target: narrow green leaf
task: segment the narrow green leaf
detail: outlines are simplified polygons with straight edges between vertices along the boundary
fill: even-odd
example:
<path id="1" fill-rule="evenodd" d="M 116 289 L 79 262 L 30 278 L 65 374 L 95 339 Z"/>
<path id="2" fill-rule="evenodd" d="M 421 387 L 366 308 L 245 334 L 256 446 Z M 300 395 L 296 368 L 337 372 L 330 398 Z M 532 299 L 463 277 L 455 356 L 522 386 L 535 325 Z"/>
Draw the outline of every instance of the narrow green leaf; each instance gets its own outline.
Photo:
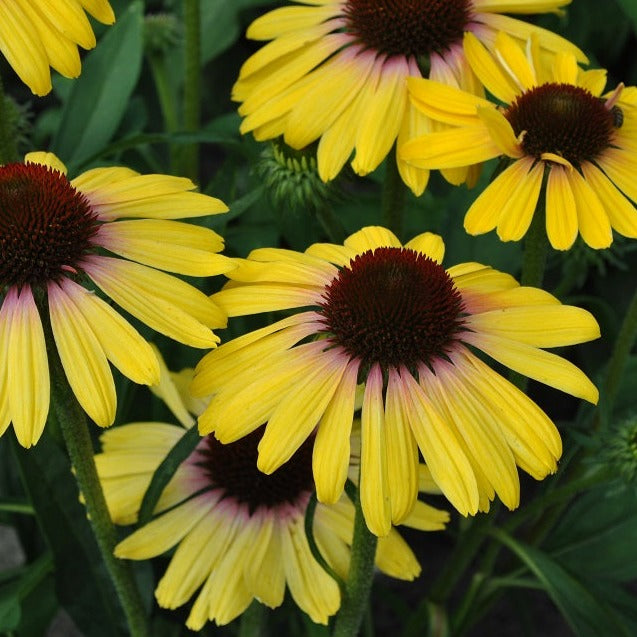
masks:
<path id="1" fill-rule="evenodd" d="M 529 570 L 533 573 L 578 637 L 600 637 L 600 635 L 609 635 L 629 637 L 622 625 L 618 623 L 612 612 L 603 605 L 581 582 L 547 554 L 540 550 L 518 541 L 500 529 L 492 529 L 491 534 L 516 554 Z"/>
<path id="2" fill-rule="evenodd" d="M 637 33 L 637 3 L 633 0 L 617 0 L 618 4 L 620 5 L 623 10 L 625 14 L 631 21 L 634 33 Z"/>
<path id="3" fill-rule="evenodd" d="M 140 74 L 142 57 L 142 3 L 136 0 L 118 19 L 117 23 L 111 28 L 84 61 L 82 74 L 74 83 L 68 100 L 65 105 L 60 126 L 53 140 L 51 149 L 72 168 L 100 150 L 109 142 L 116 131 L 128 106 L 129 100 Z"/>
<path id="4" fill-rule="evenodd" d="M 124 618 L 112 584 L 101 561 L 97 545 L 86 517 L 86 511 L 79 501 L 79 492 L 67 457 L 46 433 L 35 447 L 25 450 L 12 438 L 14 454 L 18 462 L 23 483 L 34 508 L 43 534 L 53 554 L 57 597 L 81 630 L 92 637 L 115 637 L 126 634 Z"/>
<path id="5" fill-rule="evenodd" d="M 192 426 L 173 447 L 154 473 L 150 484 L 144 495 L 140 509 L 138 520 L 139 526 L 142 526 L 151 520 L 156 505 L 162 492 L 180 465 L 193 451 L 201 439 L 196 426 Z"/>
<path id="6" fill-rule="evenodd" d="M 547 550 L 572 572 L 581 572 L 582 578 L 602 578 L 618 581 L 627 581 L 637 578 L 637 555 L 635 551 L 635 538 L 637 538 L 637 494 L 628 489 L 621 491 L 609 491 L 608 486 L 603 486 L 581 496 L 562 518 L 547 541 Z"/>

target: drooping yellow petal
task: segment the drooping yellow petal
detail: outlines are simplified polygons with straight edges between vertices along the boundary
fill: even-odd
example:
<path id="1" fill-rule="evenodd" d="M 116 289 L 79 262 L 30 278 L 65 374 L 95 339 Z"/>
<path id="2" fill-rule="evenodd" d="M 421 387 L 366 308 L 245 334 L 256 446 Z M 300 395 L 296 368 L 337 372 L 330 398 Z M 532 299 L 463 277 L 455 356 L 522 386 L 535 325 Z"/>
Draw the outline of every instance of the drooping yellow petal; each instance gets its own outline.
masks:
<path id="1" fill-rule="evenodd" d="M 215 254 L 223 249 L 223 240 L 216 232 L 204 227 L 174 221 L 151 219 L 137 219 L 105 224 L 100 227 L 96 240 L 102 246 L 123 257 L 160 269 L 192 276 L 210 276 L 227 272 L 235 267 L 230 259 L 221 255 Z"/>
<path id="2" fill-rule="evenodd" d="M 421 112 L 428 117 L 441 122 L 456 126 L 471 126 L 476 124 L 476 107 L 494 108 L 489 101 L 449 85 L 424 78 L 416 77 L 408 77 L 407 82 L 411 103 Z"/>
<path id="3" fill-rule="evenodd" d="M 309 28 L 321 23 L 338 13 L 330 2 L 316 7 L 306 7 L 292 6 L 280 7 L 260 16 L 251 23 L 246 33 L 246 37 L 255 40 L 270 40 Z"/>
<path id="4" fill-rule="evenodd" d="M 492 108 L 477 107 L 477 115 L 490 132 L 493 141 L 501 151 L 502 154 L 513 158 L 520 158 L 525 154 L 522 150 L 511 125 L 502 113 L 496 109 Z"/>
<path id="5" fill-rule="evenodd" d="M 596 193 L 576 169 L 565 173 L 575 200 L 579 232 L 586 243 L 595 250 L 609 247 L 613 239 L 610 221 Z"/>
<path id="6" fill-rule="evenodd" d="M 446 422 L 433 409 L 422 389 L 407 370 L 402 370 L 400 375 L 402 394 L 402 401 L 414 436 L 434 479 L 450 502 L 464 515 L 476 513 L 479 505 L 479 495 L 477 482 L 470 462 L 458 441 Z"/>
<path id="7" fill-rule="evenodd" d="M 593 316 L 587 311 L 578 307 L 554 304 L 550 305 L 535 305 L 527 307 L 511 307 L 487 312 L 466 317 L 466 325 L 477 332 L 485 332 L 521 342 L 537 347 L 548 348 L 557 347 L 585 342 L 599 338 L 600 334 L 599 326 Z"/>
<path id="8" fill-rule="evenodd" d="M 43 431 L 49 410 L 50 394 L 50 380 L 43 327 L 30 286 L 24 286 L 19 295 L 14 288 L 10 288 L 4 300 L 2 308 L 7 324 L 9 342 L 7 360 L 7 377 L 9 381 L 9 406 L 15 434 L 20 444 L 27 448 L 37 443 Z"/>
<path id="9" fill-rule="evenodd" d="M 86 320 L 88 324 L 97 327 L 93 332 L 106 356 L 121 372 L 136 383 L 153 385 L 159 382 L 159 367 L 156 356 L 151 347 L 135 329 L 118 313 L 110 306 L 94 294 L 89 292 L 84 288 L 67 279 L 61 285 L 67 296 L 71 298 L 76 309 Z"/>
<path id="10" fill-rule="evenodd" d="M 95 423 L 102 427 L 110 426 L 115 419 L 116 401 L 115 385 L 106 355 L 93 329 L 72 299 L 77 296 L 77 291 L 73 290 L 73 298 L 63 288 L 55 284 L 51 284 L 48 290 L 51 325 L 55 341 L 66 376 L 78 402 Z"/>
<path id="11" fill-rule="evenodd" d="M 509 104 L 513 102 L 518 95 L 519 91 L 509 75 L 503 72 L 496 62 L 494 58 L 487 50 L 474 34 L 470 32 L 465 32 L 463 43 L 464 52 L 473 71 L 491 94 L 504 103 Z"/>
<path id="12" fill-rule="evenodd" d="M 347 477 L 350 458 L 350 435 L 354 413 L 357 375 L 359 367 L 358 362 L 352 361 L 347 366 L 332 398 L 326 409 L 317 429 L 312 458 L 312 466 L 318 501 L 326 503 L 334 503 L 341 497 Z"/>
<path id="13" fill-rule="evenodd" d="M 376 564 L 381 571 L 387 575 L 406 581 L 412 581 L 419 576 L 421 572 L 421 568 L 416 557 L 409 546 L 396 530 L 393 528 L 387 536 L 379 538 L 376 556 Z"/>
<path id="14" fill-rule="evenodd" d="M 335 121 L 344 110 L 348 108 L 367 80 L 372 68 L 374 60 L 372 56 L 366 55 L 356 56 L 351 49 L 345 49 L 312 73 L 314 79 L 313 88 L 305 93 L 301 98 L 296 100 L 287 120 L 284 138 L 286 143 L 294 148 L 303 148 L 320 137 Z M 326 92 L 324 87 L 329 83 L 330 91 Z"/>
<path id="15" fill-rule="evenodd" d="M 155 594 L 158 604 L 162 607 L 172 609 L 177 608 L 188 601 L 214 568 L 219 558 L 227 548 L 229 543 L 228 538 L 233 536 L 227 530 L 228 522 L 226 517 L 210 511 L 207 515 L 203 515 L 182 540 L 179 544 L 163 576 L 159 582 Z"/>
<path id="16" fill-rule="evenodd" d="M 281 529 L 282 560 L 290 593 L 297 604 L 316 623 L 326 624 L 330 616 L 335 613 L 340 604 L 340 592 L 335 581 L 312 557 L 301 520 L 296 523 Z"/>
<path id="17" fill-rule="evenodd" d="M 275 408 L 290 390 L 293 382 L 299 378 L 303 378 L 314 369 L 319 361 L 324 360 L 321 342 L 315 342 L 296 347 L 290 352 L 286 352 L 273 360 L 267 370 L 258 370 L 262 372 L 246 379 L 242 377 L 232 383 L 228 383 L 211 401 L 208 407 L 199 417 L 199 432 L 204 435 L 214 431 L 217 438 L 224 444 L 234 441 L 249 433 L 267 421 Z"/>
<path id="18" fill-rule="evenodd" d="M 508 221 L 504 220 L 503 211 L 517 206 L 519 202 L 513 200 L 512 193 L 521 188 L 530 192 L 524 201 L 528 204 L 532 201 L 532 196 L 536 189 L 537 175 L 534 171 L 529 177 L 533 159 L 525 158 L 515 162 L 501 173 L 478 197 L 471 206 L 465 216 L 464 225 L 466 231 L 470 234 L 476 235 L 485 233 L 494 229 L 500 222 L 504 222 L 505 231 L 512 240 L 525 232 L 530 222 L 530 218 L 527 213 L 530 206 L 525 206 L 513 219 L 511 213 L 507 215 Z"/>
<path id="19" fill-rule="evenodd" d="M 557 467 L 556 460 L 560 457 L 562 450 L 561 440 L 557 429 L 544 412 L 521 391 L 493 370 L 466 349 L 453 356 L 459 374 L 463 375 L 466 381 L 478 394 L 484 407 L 493 413 L 514 455 L 518 465 L 537 479 L 542 479 L 549 473 L 555 472 Z"/>
<path id="20" fill-rule="evenodd" d="M 391 527 L 391 506 L 387 467 L 386 435 L 382 392 L 383 388 L 382 368 L 377 364 L 370 369 L 366 383 L 361 418 L 361 448 L 360 481 L 359 486 L 361 503 L 366 523 L 371 532 L 378 536 L 386 536 Z"/>
<path id="21" fill-rule="evenodd" d="M 227 287 L 212 296 L 213 301 L 231 317 L 263 312 L 276 311 L 294 308 L 316 306 L 320 301 L 320 295 L 317 289 L 309 286 L 290 285 L 273 283 L 263 283 L 263 284 L 233 287 Z"/>
<path id="22" fill-rule="evenodd" d="M 572 246 L 577 236 L 578 229 L 576 203 L 569 181 L 565 173 L 568 169 L 554 165 L 550 168 L 547 182 L 546 201 L 546 227 L 547 235 L 552 246 L 557 250 L 567 250 Z"/>
<path id="23" fill-rule="evenodd" d="M 535 86 L 537 82 L 534 70 L 527 59 L 522 48 L 520 48 L 513 38 L 503 31 L 497 33 L 495 44 L 495 55 L 517 85 L 520 91 L 526 91 Z"/>
<path id="24" fill-rule="evenodd" d="M 478 334 L 467 332 L 463 334 L 463 340 L 477 347 L 502 364 L 519 373 L 594 404 L 598 401 L 598 392 L 595 386 L 580 369 L 568 361 L 554 354 L 520 342 L 484 333 Z"/>
<path id="25" fill-rule="evenodd" d="M 270 515 L 268 520 L 264 520 L 264 524 L 272 527 L 267 539 L 263 534 L 259 540 L 261 548 L 256 559 L 252 557 L 248 560 L 244 569 L 245 579 L 252 594 L 263 604 L 271 608 L 276 608 L 282 604 L 285 592 L 285 573 L 281 558 L 281 539 L 278 524 Z"/>
<path id="26" fill-rule="evenodd" d="M 533 166 L 533 158 L 524 158 L 518 162 L 521 171 L 526 167 L 531 169 L 526 175 L 522 176 L 511 192 L 509 198 L 502 208 L 497 228 L 498 236 L 504 241 L 516 241 L 521 239 L 526 233 L 536 212 L 541 189 L 544 172 L 544 166 L 540 161 Z"/>
<path id="27" fill-rule="evenodd" d="M 269 474 L 288 461 L 315 428 L 322 417 L 337 388 L 348 362 L 348 358 L 344 354 L 338 355 L 328 352 L 317 358 L 314 369 L 304 376 L 299 376 L 287 394 L 275 408 L 270 418 L 258 447 L 259 454 L 257 466 L 263 472 Z"/>
<path id="28" fill-rule="evenodd" d="M 135 532 L 117 545 L 114 552 L 117 557 L 136 560 L 147 559 L 159 555 L 177 544 L 212 508 L 211 501 L 207 494 L 203 494 L 185 502 L 179 506 L 155 519 Z"/>
<path id="29" fill-rule="evenodd" d="M 123 260 L 99 256 L 92 259 L 83 265 L 85 271 L 104 292 L 130 313 L 154 329 L 180 342 L 194 346 L 206 348 L 215 346 L 219 339 L 211 332 L 210 327 L 224 327 L 226 322 L 224 312 L 207 297 L 195 288 L 172 276 L 145 266 Z"/>
<path id="30" fill-rule="evenodd" d="M 482 123 L 471 127 L 458 127 L 435 132 L 412 140 L 404 144 L 399 150 L 400 158 L 420 168 L 436 169 L 462 167 L 486 161 L 500 155 L 501 151 L 493 140 L 489 131 Z"/>
<path id="31" fill-rule="evenodd" d="M 52 87 L 47 53 L 44 46 L 21 7 L 14 3 L 2 2 L 0 6 L 0 51 L 4 56 L 23 82 L 29 87 L 34 94 L 42 96 L 50 92 Z"/>
<path id="32" fill-rule="evenodd" d="M 412 511 L 418 495 L 418 449 L 400 400 L 401 399 L 398 372 L 391 367 L 386 393 L 385 404 L 385 423 L 384 427 L 387 464 L 387 478 L 389 489 L 389 497 L 391 508 L 391 523 L 400 524 Z"/>
<path id="33" fill-rule="evenodd" d="M 384 62 L 383 67 L 376 90 L 364 111 L 357 128 L 356 147 L 356 153 L 351 166 L 357 174 L 365 175 L 374 170 L 387 155 L 395 142 L 402 122 L 407 104 L 407 92 L 405 82 L 409 74 L 409 70 L 406 62 L 402 57 L 397 56 Z M 378 122 L 383 122 L 383 126 L 379 128 Z"/>
<path id="34" fill-rule="evenodd" d="M 593 164 L 589 162 L 582 162 L 582 170 L 585 178 L 592 188 L 598 195 L 613 228 L 622 235 L 632 238 L 637 238 L 637 209 L 626 199 L 606 176 Z"/>

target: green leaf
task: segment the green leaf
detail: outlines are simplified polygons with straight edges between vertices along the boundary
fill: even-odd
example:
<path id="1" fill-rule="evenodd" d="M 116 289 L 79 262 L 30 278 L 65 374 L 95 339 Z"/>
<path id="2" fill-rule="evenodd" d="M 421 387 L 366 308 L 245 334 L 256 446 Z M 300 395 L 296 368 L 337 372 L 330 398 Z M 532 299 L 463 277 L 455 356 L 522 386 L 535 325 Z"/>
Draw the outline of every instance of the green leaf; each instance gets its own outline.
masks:
<path id="1" fill-rule="evenodd" d="M 201 60 L 203 64 L 216 57 L 232 45 L 241 34 L 242 27 L 239 18 L 239 12 L 246 8 L 272 4 L 272 0 L 234 0 L 230 2 L 226 0 L 207 0 L 201 3 L 201 30 L 202 34 L 201 51 Z"/>
<path id="2" fill-rule="evenodd" d="M 180 465 L 193 451 L 201 439 L 196 426 L 192 426 L 173 447 L 155 471 L 150 484 L 144 495 L 139 513 L 139 526 L 146 524 L 152 517 L 153 512 L 162 492 Z"/>
<path id="3" fill-rule="evenodd" d="M 126 635 L 125 621 L 115 591 L 103 565 L 96 542 L 86 516 L 86 511 L 79 501 L 79 492 L 67 457 L 46 432 L 36 446 L 28 450 L 22 449 L 12 437 L 14 453 L 19 465 L 23 483 L 35 510 L 43 534 L 53 554 L 57 597 L 87 637 L 113 637 Z"/>
<path id="4" fill-rule="evenodd" d="M 616 0 L 621 7 L 626 16 L 631 20 L 634 32 L 637 33 L 637 3 L 633 0 Z"/>
<path id="5" fill-rule="evenodd" d="M 82 75 L 74 83 L 69 99 L 65 105 L 60 126 L 53 140 L 51 150 L 70 166 L 74 167 L 84 159 L 99 152 L 111 139 L 116 131 L 128 106 L 129 100 L 140 74 L 142 57 L 142 2 L 136 1 L 119 17 L 115 26 L 108 30 L 98 45 L 84 60 Z"/>
<path id="6" fill-rule="evenodd" d="M 583 578 L 597 579 L 603 578 L 620 582 L 637 578 L 637 555 L 635 551 L 635 538 L 637 538 L 637 495 L 631 490 L 610 490 L 606 485 L 587 493 L 578 499 L 565 514 L 547 541 L 547 549 L 560 563 L 573 572 L 579 572 Z"/>
<path id="7" fill-rule="evenodd" d="M 545 552 L 518 541 L 500 529 L 492 529 L 492 535 L 515 553 L 518 557 L 535 576 L 558 608 L 575 633 L 580 637 L 600 637 L 600 635 L 609 635 L 629 637 L 629 633 L 616 619 L 613 613 L 601 603 L 584 584 Z"/>
<path id="8" fill-rule="evenodd" d="M 20 622 L 21 616 L 21 607 L 20 600 L 14 590 L 2 590 L 0 593 L 0 633 L 4 634 L 15 630 Z"/>

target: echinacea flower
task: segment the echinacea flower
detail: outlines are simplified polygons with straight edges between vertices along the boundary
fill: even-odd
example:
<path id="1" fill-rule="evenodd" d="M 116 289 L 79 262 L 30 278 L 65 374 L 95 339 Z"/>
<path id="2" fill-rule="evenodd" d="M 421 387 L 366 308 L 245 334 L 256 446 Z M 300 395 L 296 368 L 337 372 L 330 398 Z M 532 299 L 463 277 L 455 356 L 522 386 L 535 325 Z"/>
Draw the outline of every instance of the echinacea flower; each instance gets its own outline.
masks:
<path id="1" fill-rule="evenodd" d="M 401 143 L 439 126 L 409 104 L 406 82 L 407 77 L 427 77 L 482 95 L 482 87 L 467 63 L 463 45 L 463 33 L 471 32 L 488 46 L 493 43 L 497 31 L 503 30 L 522 41 L 532 33 L 536 34 L 545 52 L 569 50 L 585 61 L 585 56 L 566 40 L 548 31 L 502 14 L 506 12 L 525 13 L 556 11 L 571 0 L 526 0 L 519 3 L 495 0 L 299 0 L 304 6 L 296 4 L 275 9 L 255 20 L 246 35 L 255 40 L 272 40 L 245 62 L 233 90 L 233 99 L 240 102 L 239 112 L 244 118 L 241 127 L 243 134 L 252 131 L 258 141 L 282 136 L 288 145 L 300 149 L 320 138 L 317 154 L 319 174 L 325 182 L 334 178 L 355 150 L 352 168 L 361 175 L 374 171 L 396 142 Z M 403 180 L 415 194 L 421 194 L 426 186 L 430 171 L 416 168 L 398 159 L 398 168 Z M 444 176 L 454 183 L 463 183 L 469 174 L 466 168 L 443 171 Z"/>
<path id="2" fill-rule="evenodd" d="M 229 259 L 218 254 L 224 245 L 220 236 L 208 229 L 173 220 L 227 211 L 221 200 L 191 192 L 195 185 L 187 179 L 163 175 L 142 175 L 125 167 L 93 168 L 69 182 L 64 165 L 52 153 L 27 154 L 25 162 L 0 165 L 0 434 L 12 423 L 19 443 L 27 448 L 38 441 L 48 416 L 50 397 L 49 369 L 43 322 L 50 322 L 55 345 L 71 388 L 85 412 L 101 427 L 113 424 L 116 405 L 115 387 L 109 361 L 134 382 L 153 385 L 160 379 L 157 358 L 147 342 L 117 311 L 95 293 L 96 286 L 129 313 L 156 331 L 194 347 L 215 347 L 218 339 L 210 329 L 225 326 L 226 314 L 201 291 L 161 270 L 196 276 L 219 274 L 233 267 Z"/>
<path id="3" fill-rule="evenodd" d="M 599 326 L 588 311 L 561 304 L 554 296 L 539 289 L 519 286 L 512 276 L 478 263 L 464 263 L 445 270 L 441 264 L 445 246 L 439 236 L 424 232 L 403 246 L 389 230 L 369 226 L 348 237 L 343 245 L 313 244 L 303 253 L 281 249 L 256 249 L 227 275 L 232 281 L 212 298 L 231 316 L 296 309 L 289 317 L 230 341 L 206 355 L 198 365 L 192 387 L 193 395 L 214 394 L 198 422 L 201 434 L 213 433 L 223 444 L 237 440 L 268 422 L 259 446 L 258 467 L 267 474 L 282 466 L 315 430 L 313 465 L 319 502 L 333 502 L 340 498 L 347 472 L 356 385 L 365 384 L 361 418 L 361 502 L 369 529 L 381 536 L 410 513 L 417 494 L 418 450 L 443 493 L 463 515 L 487 509 L 495 492 L 510 510 L 518 506 L 519 482 L 516 464 L 539 480 L 555 470 L 562 446 L 556 427 L 533 401 L 474 354 L 474 348 L 521 374 L 591 402 L 598 401 L 597 389 L 575 365 L 543 349 L 584 342 L 599 337 Z"/>
<path id="4" fill-rule="evenodd" d="M 613 91 L 603 95 L 606 79 L 605 70 L 580 70 L 574 55 L 559 53 L 549 65 L 541 59 L 532 39 L 525 50 L 505 34 L 498 35 L 493 56 L 469 33 L 465 38 L 465 51 L 472 68 L 493 96 L 506 105 L 501 107 L 465 92 L 424 79 L 408 81 L 413 104 L 424 113 L 454 127 L 409 141 L 399 151 L 402 158 L 418 167 L 447 168 L 482 162 L 499 156 L 511 163 L 477 198 L 466 214 L 465 227 L 470 234 L 480 234 L 496 229 L 502 241 L 517 241 L 526 234 L 538 205 L 545 208 L 547 238 L 556 250 L 568 250 L 579 234 L 592 249 L 607 248 L 612 242 L 612 228 L 626 237 L 637 238 L 637 212 L 628 198 L 637 203 L 637 88 L 620 85 Z"/>
<path id="5" fill-rule="evenodd" d="M 140 560 L 152 558 L 177 547 L 155 592 L 159 606 L 175 609 L 197 596 L 187 619 L 188 628 L 199 631 L 207 620 L 224 625 L 238 616 L 256 599 L 273 609 L 282 603 L 286 587 L 297 605 L 316 622 L 323 623 L 340 608 L 340 587 L 313 556 L 305 531 L 305 517 L 314 487 L 312 475 L 312 438 L 307 439 L 284 466 L 267 476 L 256 468 L 257 448 L 263 427 L 236 442 L 224 446 L 211 435 L 202 439 L 188 458 L 180 465 L 158 501 L 155 518 L 116 546 L 117 557 Z M 193 423 L 173 386 L 172 405 L 182 416 L 182 427 L 164 423 L 136 423 L 114 428 L 101 435 L 103 450 L 95 459 L 109 509 L 116 524 L 135 523 L 142 498 L 156 468 Z M 342 579 L 347 578 L 353 529 L 354 507 L 344 495 L 336 504 L 315 506 L 312 533 L 323 558 Z M 404 540 L 394 529 L 379 542 L 375 563 L 383 573 L 410 581 L 420 574 L 420 565 Z M 406 523 L 423 530 L 443 529 L 449 514 L 420 502 Z M 421 488 L 432 482 L 425 467 L 421 465 Z"/>
<path id="6" fill-rule="evenodd" d="M 111 25 L 116 20 L 108 0 L 67 0 L 61 1 L 1 0 L 0 5 L 0 51 L 23 82 L 38 96 L 46 95 L 52 89 L 50 66 L 66 77 L 75 78 L 81 73 L 81 64 L 78 48 L 91 49 L 97 43 L 86 12 L 102 23 Z"/>

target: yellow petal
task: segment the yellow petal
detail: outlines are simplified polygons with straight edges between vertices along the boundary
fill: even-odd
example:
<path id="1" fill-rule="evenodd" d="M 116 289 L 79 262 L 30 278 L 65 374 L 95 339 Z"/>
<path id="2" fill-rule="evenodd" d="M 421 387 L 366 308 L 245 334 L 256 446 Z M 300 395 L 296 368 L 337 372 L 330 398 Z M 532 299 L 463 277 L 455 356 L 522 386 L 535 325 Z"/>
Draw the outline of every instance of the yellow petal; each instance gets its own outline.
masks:
<path id="1" fill-rule="evenodd" d="M 637 210 L 619 191 L 607 177 L 593 164 L 589 162 L 582 162 L 582 170 L 585 178 L 592 188 L 598 195 L 613 228 L 622 235 L 632 238 L 637 238 Z"/>
<path id="2" fill-rule="evenodd" d="M 463 341 L 472 344 L 502 364 L 521 374 L 577 397 L 582 398 L 594 404 L 598 402 L 598 392 L 596 388 L 581 370 L 568 361 L 554 354 L 520 342 L 491 335 L 486 333 L 476 334 L 467 331 L 463 336 Z"/>
<path id="3" fill-rule="evenodd" d="M 566 172 L 567 169 L 553 165 L 549 171 L 546 196 L 546 227 L 547 235 L 552 246 L 557 250 L 566 250 L 570 248 L 576 239 L 578 229 L 576 203 Z"/>
<path id="4" fill-rule="evenodd" d="M 588 311 L 577 307 L 558 304 L 550 305 L 534 305 L 526 307 L 510 307 L 466 317 L 466 324 L 476 332 L 484 332 L 521 342 L 537 347 L 548 348 L 558 347 L 586 342 L 600 337 L 600 330 L 596 320 Z"/>
<path id="5" fill-rule="evenodd" d="M 439 235 L 429 232 L 425 232 L 415 237 L 408 242 L 405 247 L 419 252 L 427 256 L 440 264 L 444 257 L 445 247 L 444 242 Z"/>
<path id="6" fill-rule="evenodd" d="M 450 427 L 434 410 L 424 392 L 407 370 L 402 370 L 401 375 L 403 402 L 411 428 L 419 447 L 435 481 L 452 504 L 462 515 L 473 514 L 478 510 L 479 502 L 478 485 L 470 462 Z"/>
<path id="7" fill-rule="evenodd" d="M 407 91 L 405 83 L 410 71 L 403 57 L 394 57 L 384 62 L 377 87 L 361 116 L 361 120 L 358 125 L 355 145 L 356 153 L 351 166 L 357 174 L 365 175 L 374 170 L 387 155 L 396 141 L 404 115 L 407 104 Z M 381 121 L 383 126 L 378 126 Z"/>
<path id="8" fill-rule="evenodd" d="M 123 374 L 135 382 L 148 385 L 153 385 L 159 382 L 160 374 L 157 358 L 151 347 L 135 329 L 118 313 L 110 306 L 94 294 L 67 279 L 61 286 L 68 297 L 70 297 L 77 311 L 85 318 L 88 325 L 94 326 L 94 334 L 106 356 Z"/>
<path id="9" fill-rule="evenodd" d="M 412 511 L 418 495 L 418 449 L 402 406 L 397 372 L 394 368 L 390 369 L 385 402 L 385 437 L 387 464 L 387 478 L 389 489 L 389 496 L 391 507 L 391 520 L 393 524 L 400 524 Z"/>
<path id="10" fill-rule="evenodd" d="M 376 363 L 369 372 L 366 383 L 361 418 L 361 450 L 359 490 L 362 508 L 367 526 L 371 532 L 378 536 L 386 536 L 391 528 L 392 516 L 387 466 L 386 434 L 382 393 L 383 389 L 383 381 L 381 367 Z"/>
<path id="11" fill-rule="evenodd" d="M 333 350 L 317 357 L 314 369 L 303 377 L 299 377 L 286 395 L 275 408 L 270 418 L 263 436 L 258 446 L 259 455 L 257 464 L 260 471 L 270 474 L 290 459 L 314 429 L 322 417 L 337 388 L 349 359 L 344 355 L 337 356 Z"/>
<path id="12" fill-rule="evenodd" d="M 334 503 L 341 497 L 347 477 L 350 459 L 350 435 L 354 413 L 356 384 L 359 365 L 357 362 L 349 362 L 332 398 L 325 411 L 317 429 L 312 458 L 312 465 L 318 500 L 325 503 Z"/>
<path id="13" fill-rule="evenodd" d="M 34 151 L 26 154 L 24 160 L 25 164 L 29 162 L 44 165 L 56 170 L 62 174 L 67 175 L 67 169 L 65 165 L 53 152 Z"/>
<path id="14" fill-rule="evenodd" d="M 498 236 L 504 241 L 519 240 L 526 234 L 537 208 L 544 174 L 544 165 L 540 161 L 531 168 L 533 160 L 528 157 L 519 161 L 521 171 L 525 167 L 530 168 L 529 172 L 520 178 L 514 189 L 510 191 L 509 199 L 502 208 L 497 229 Z"/>
<path id="15" fill-rule="evenodd" d="M 478 125 L 471 127 L 459 127 L 436 132 L 414 139 L 404 144 L 399 150 L 400 158 L 420 168 L 436 169 L 462 167 L 486 161 L 500 155 L 501 151 L 493 140 L 489 131 L 484 125 Z"/>
<path id="16" fill-rule="evenodd" d="M 610 246 L 613 239 L 610 221 L 596 193 L 577 170 L 565 172 L 576 204 L 578 227 L 582 238 L 591 248 L 602 249 Z"/>
<path id="17" fill-rule="evenodd" d="M 103 427 L 109 426 L 114 422 L 116 406 L 116 396 L 114 380 L 104 351 L 92 327 L 63 288 L 55 284 L 51 284 L 48 289 L 51 324 L 55 341 L 66 376 L 73 391 L 81 406 L 96 424 Z M 77 296 L 77 290 L 73 290 L 73 297 Z"/>
<path id="18" fill-rule="evenodd" d="M 465 32 L 463 43 L 464 52 L 473 71 L 491 94 L 504 103 L 509 104 L 515 100 L 519 92 L 509 75 L 503 72 L 497 64 L 492 56 L 474 34 L 470 32 Z"/>
<path id="19" fill-rule="evenodd" d="M 355 249 L 359 254 L 369 250 L 374 250 L 379 247 L 401 247 L 400 241 L 397 238 L 394 233 L 387 229 L 380 226 L 367 226 L 358 231 L 347 238 L 344 243 L 346 247 Z"/>
<path id="20" fill-rule="evenodd" d="M 7 376 L 9 380 L 9 404 L 14 430 L 19 443 L 27 448 L 37 443 L 43 431 L 49 410 L 50 392 L 50 382 L 45 340 L 41 320 L 30 287 L 24 286 L 19 296 L 13 287 L 9 289 L 2 305 L 2 313 L 7 312 L 6 316 L 9 342 L 7 361 Z"/>

